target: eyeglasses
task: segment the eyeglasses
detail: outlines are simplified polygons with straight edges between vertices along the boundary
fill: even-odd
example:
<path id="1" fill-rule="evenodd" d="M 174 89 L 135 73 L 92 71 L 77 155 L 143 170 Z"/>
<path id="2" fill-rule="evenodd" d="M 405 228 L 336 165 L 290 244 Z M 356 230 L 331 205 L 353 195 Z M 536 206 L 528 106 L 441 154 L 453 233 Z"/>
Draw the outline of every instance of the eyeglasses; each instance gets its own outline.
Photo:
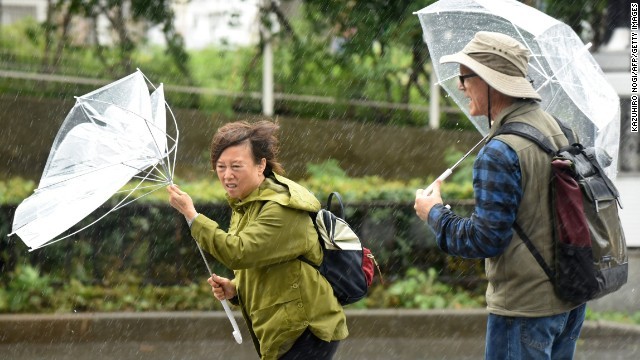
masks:
<path id="1" fill-rule="evenodd" d="M 458 76 L 461 85 L 464 86 L 464 80 L 470 78 L 477 77 L 478 75 L 474 73 L 470 73 L 472 74 L 460 75 Z"/>

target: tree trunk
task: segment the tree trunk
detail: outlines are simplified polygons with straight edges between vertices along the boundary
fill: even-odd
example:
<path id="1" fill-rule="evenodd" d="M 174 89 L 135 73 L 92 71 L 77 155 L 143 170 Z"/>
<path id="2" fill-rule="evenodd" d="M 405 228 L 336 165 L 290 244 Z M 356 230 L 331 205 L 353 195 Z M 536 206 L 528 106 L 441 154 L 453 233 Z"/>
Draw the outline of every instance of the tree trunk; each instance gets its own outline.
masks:
<path id="1" fill-rule="evenodd" d="M 45 42 L 43 51 L 43 55 L 41 67 L 41 71 L 44 73 L 51 73 L 50 63 L 51 59 L 52 32 L 54 31 L 55 27 L 53 21 L 54 9 L 53 0 L 47 0 L 47 12 L 46 19 L 44 25 L 44 29 L 45 33 L 44 36 Z"/>

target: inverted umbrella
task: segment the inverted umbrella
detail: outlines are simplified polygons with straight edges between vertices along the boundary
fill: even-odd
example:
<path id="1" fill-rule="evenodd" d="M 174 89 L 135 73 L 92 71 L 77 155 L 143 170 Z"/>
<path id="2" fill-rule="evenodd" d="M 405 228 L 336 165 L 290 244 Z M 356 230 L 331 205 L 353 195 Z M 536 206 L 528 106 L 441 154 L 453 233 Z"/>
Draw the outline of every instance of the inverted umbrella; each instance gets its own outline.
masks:
<path id="1" fill-rule="evenodd" d="M 422 24 L 424 38 L 432 58 L 433 68 L 441 85 L 472 122 L 479 132 L 484 136 L 488 135 L 489 126 L 485 118 L 470 115 L 468 102 L 458 87 L 459 65 L 454 63 L 439 64 L 440 57 L 458 52 L 469 42 L 478 31 L 489 31 L 502 33 L 517 39 L 531 52 L 528 73 L 533 86 L 542 98 L 541 107 L 574 129 L 582 144 L 605 150 L 612 159 L 611 164 L 602 164 L 611 180 L 616 177 L 619 141 L 620 103 L 618 95 L 605 78 L 601 69 L 589 51 L 589 44 L 585 45 L 569 26 L 533 8 L 514 0 L 441 0 L 415 13 Z"/>
<path id="2" fill-rule="evenodd" d="M 166 106 L 162 84 L 150 95 L 144 76 L 140 70 L 128 76 L 82 96 L 76 97 L 76 102 L 62 124 L 55 139 L 37 189 L 16 208 L 12 231 L 29 247 L 31 251 L 69 237 L 96 223 L 110 213 L 149 193 L 172 183 L 173 169 L 178 140 L 178 129 L 173 118 L 174 138 L 166 133 Z M 137 184 L 126 190 L 121 199 L 114 207 L 89 225 L 66 234 L 62 234 L 93 212 L 127 185 L 133 179 L 138 179 Z"/>
<path id="3" fill-rule="evenodd" d="M 165 101 L 162 84 L 150 94 L 148 85 L 154 86 L 139 70 L 132 74 L 89 93 L 75 98 L 76 102 L 63 122 L 56 136 L 37 189 L 16 208 L 11 235 L 17 235 L 32 251 L 72 236 L 96 223 L 109 214 L 152 192 L 173 183 L 173 178 L 179 135 L 176 119 Z M 120 194 L 121 198 L 116 205 L 91 223 L 79 229 L 69 230 L 115 195 Z M 221 302 L 234 329 L 233 336 L 239 344 L 242 340 L 237 324 L 226 301 Z M 171 115 L 171 131 L 167 131 L 167 109 Z M 198 245 L 208 270 L 211 274 L 207 261 Z"/>

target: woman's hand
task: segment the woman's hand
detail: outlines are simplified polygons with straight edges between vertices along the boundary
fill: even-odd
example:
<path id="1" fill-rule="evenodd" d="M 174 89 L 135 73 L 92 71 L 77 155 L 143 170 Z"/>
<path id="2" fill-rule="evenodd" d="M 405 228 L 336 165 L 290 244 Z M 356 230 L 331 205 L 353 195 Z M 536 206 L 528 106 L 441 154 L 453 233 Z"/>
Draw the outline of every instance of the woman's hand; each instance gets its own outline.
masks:
<path id="1" fill-rule="evenodd" d="M 221 301 L 227 299 L 231 299 L 237 295 L 237 291 L 236 287 L 229 279 L 212 274 L 212 275 L 207 281 L 212 287 L 212 293 L 217 299 Z"/>
<path id="2" fill-rule="evenodd" d="M 192 200 L 190 196 L 185 192 L 181 191 L 177 185 L 174 184 L 166 187 L 170 197 L 169 201 L 172 207 L 179 211 L 180 213 L 184 215 L 187 220 L 193 220 L 197 214 Z"/>

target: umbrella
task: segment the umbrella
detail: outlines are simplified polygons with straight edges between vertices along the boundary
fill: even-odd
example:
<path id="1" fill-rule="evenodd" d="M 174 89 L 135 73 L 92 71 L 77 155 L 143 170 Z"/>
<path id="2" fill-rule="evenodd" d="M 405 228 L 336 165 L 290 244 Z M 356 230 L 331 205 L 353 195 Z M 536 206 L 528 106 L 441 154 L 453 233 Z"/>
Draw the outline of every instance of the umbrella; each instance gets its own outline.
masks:
<path id="1" fill-rule="evenodd" d="M 503 33 L 520 41 L 531 53 L 529 64 L 529 76 L 533 82 L 533 86 L 542 97 L 541 105 L 544 110 L 560 119 L 575 130 L 582 144 L 605 150 L 614 161 L 604 170 L 612 180 L 616 175 L 620 129 L 620 103 L 618 95 L 605 78 L 599 66 L 588 50 L 590 44 L 585 45 L 569 26 L 533 8 L 514 0 L 441 0 L 415 13 L 422 24 L 424 39 L 430 51 L 434 69 L 441 85 L 467 116 L 482 135 L 486 136 L 489 130 L 486 118 L 470 116 L 467 102 L 458 86 L 459 65 L 454 63 L 440 64 L 439 59 L 443 56 L 458 52 L 469 42 L 478 31 L 490 31 Z"/>
<path id="2" fill-rule="evenodd" d="M 16 208 L 12 230 L 32 251 L 72 236 L 94 224 L 110 213 L 172 182 L 173 168 L 178 142 L 178 130 L 174 117 L 173 122 L 175 137 L 168 135 L 166 128 L 166 106 L 162 84 L 150 95 L 143 72 L 139 71 L 82 96 L 76 97 L 76 102 L 61 125 L 52 147 L 37 189 Z M 115 195 L 121 194 L 121 199 L 116 205 L 92 223 L 69 233 L 63 234 Z M 129 186 L 131 179 L 137 180 L 137 184 Z"/>
<path id="3" fill-rule="evenodd" d="M 166 103 L 162 84 L 150 94 L 148 85 L 154 86 L 139 69 L 132 74 L 87 94 L 77 97 L 75 105 L 69 112 L 57 134 L 37 189 L 16 208 L 11 235 L 17 235 L 32 251 L 67 238 L 93 225 L 109 214 L 152 192 L 172 184 L 179 134 L 175 117 Z M 122 198 L 112 208 L 91 223 L 79 229 L 68 231 L 75 225 L 117 194 Z M 234 329 L 233 336 L 238 343 L 242 342 L 240 331 L 225 299 L 221 303 Z M 172 115 L 171 131 L 167 131 L 167 110 Z M 212 274 L 207 261 L 198 245 L 208 270 Z"/>

